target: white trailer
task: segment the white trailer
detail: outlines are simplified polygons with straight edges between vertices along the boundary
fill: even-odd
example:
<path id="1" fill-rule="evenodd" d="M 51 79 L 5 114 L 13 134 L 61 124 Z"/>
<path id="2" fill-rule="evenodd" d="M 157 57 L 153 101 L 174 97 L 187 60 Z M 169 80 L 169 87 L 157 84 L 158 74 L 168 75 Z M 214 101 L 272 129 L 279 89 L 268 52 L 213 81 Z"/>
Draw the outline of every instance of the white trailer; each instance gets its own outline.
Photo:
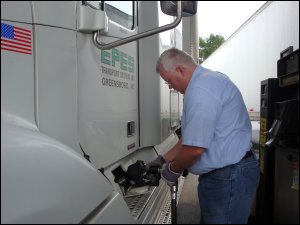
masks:
<path id="1" fill-rule="evenodd" d="M 241 91 L 248 110 L 252 110 L 259 115 L 260 107 L 260 82 L 265 79 L 277 77 L 277 62 L 280 58 L 280 53 L 291 45 L 295 50 L 299 48 L 299 1 L 268 1 L 234 33 L 208 58 L 202 64 L 203 66 L 222 72 L 228 75 Z"/>
<path id="2" fill-rule="evenodd" d="M 175 130 L 179 127 L 181 98 L 177 92 L 171 92 L 155 70 L 156 61 L 163 49 L 158 33 L 172 28 L 172 33 L 183 34 L 185 51 L 190 52 L 190 42 L 195 43 L 192 49 L 196 49 L 198 36 L 185 37 L 184 33 L 192 33 L 188 30 L 182 32 L 175 28 L 181 20 L 181 11 L 179 7 L 171 25 L 159 27 L 159 17 L 161 13 L 158 2 L 154 1 L 129 2 L 111 1 L 1 1 L 1 223 L 160 223 L 161 213 L 166 213 L 161 208 L 169 193 L 169 187 L 161 180 L 159 186 L 148 185 L 127 187 L 124 183 L 124 173 L 137 159 L 147 162 L 171 148 L 178 140 Z M 183 19 L 184 29 L 193 29 L 197 15 Z M 168 46 L 183 46 L 178 35 L 176 40 Z"/>

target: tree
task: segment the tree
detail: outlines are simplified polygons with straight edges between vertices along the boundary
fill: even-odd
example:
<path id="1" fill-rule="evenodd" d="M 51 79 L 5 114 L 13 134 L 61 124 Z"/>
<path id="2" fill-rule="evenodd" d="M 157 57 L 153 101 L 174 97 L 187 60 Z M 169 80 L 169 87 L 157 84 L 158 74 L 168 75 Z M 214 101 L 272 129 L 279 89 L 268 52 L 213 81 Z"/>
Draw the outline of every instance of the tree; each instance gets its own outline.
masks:
<path id="1" fill-rule="evenodd" d="M 209 38 L 205 38 L 199 37 L 199 57 L 200 63 L 201 63 L 211 55 L 221 44 L 225 42 L 225 41 L 224 37 L 220 35 L 210 34 Z"/>

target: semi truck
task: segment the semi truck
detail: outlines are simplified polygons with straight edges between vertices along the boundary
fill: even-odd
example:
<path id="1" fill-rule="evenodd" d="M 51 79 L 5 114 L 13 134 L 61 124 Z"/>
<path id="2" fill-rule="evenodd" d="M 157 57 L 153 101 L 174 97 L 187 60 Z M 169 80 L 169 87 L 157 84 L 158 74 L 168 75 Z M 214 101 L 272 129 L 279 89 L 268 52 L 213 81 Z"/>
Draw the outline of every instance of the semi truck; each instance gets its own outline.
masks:
<path id="1" fill-rule="evenodd" d="M 198 46 L 196 2 L 190 2 L 121 1 L 1 1 L 1 223 L 162 223 L 168 221 L 169 212 L 165 205 L 169 196 L 169 187 L 159 178 L 159 174 L 153 174 L 144 170 L 144 165 L 172 147 L 179 140 L 176 132 L 180 127 L 180 118 L 183 98 L 180 94 L 169 89 L 167 85 L 155 71 L 156 61 L 163 50 L 172 47 L 182 48 L 196 59 Z M 132 173 L 137 173 L 133 179 L 128 172 L 131 168 Z"/>

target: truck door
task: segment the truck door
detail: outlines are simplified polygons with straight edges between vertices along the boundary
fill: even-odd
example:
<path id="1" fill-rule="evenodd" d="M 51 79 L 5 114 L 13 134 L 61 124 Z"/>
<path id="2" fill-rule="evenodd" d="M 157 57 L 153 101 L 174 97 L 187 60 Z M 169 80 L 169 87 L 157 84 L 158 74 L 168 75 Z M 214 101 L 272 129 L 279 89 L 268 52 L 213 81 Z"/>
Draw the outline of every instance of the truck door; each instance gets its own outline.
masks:
<path id="1" fill-rule="evenodd" d="M 137 149 L 139 144 L 138 132 L 139 128 L 138 113 L 138 93 L 137 60 L 137 43 L 133 42 L 108 50 L 100 50 L 94 45 L 92 34 L 78 32 L 77 40 L 78 58 L 78 85 L 79 119 L 79 135 L 80 143 L 84 151 L 89 154 L 92 162 L 97 168 L 102 168 L 107 166 L 131 153 Z M 136 4 L 132 1 L 86 1 L 82 3 L 84 7 L 90 7 L 97 10 L 105 10 L 108 17 L 108 31 L 104 31 L 100 36 L 98 40 L 104 43 L 108 43 L 137 33 L 136 10 Z"/>

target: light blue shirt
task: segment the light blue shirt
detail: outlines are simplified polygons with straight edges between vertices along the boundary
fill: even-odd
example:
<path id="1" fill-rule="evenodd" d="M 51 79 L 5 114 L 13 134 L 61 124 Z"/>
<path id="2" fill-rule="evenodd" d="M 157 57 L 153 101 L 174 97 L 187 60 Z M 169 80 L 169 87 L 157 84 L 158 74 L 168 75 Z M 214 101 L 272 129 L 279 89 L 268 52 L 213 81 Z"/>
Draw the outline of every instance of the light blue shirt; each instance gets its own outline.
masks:
<path id="1" fill-rule="evenodd" d="M 196 174 L 203 174 L 215 169 L 219 168 L 239 162 L 246 152 L 250 150 L 252 146 L 251 139 L 252 134 L 251 125 L 246 107 L 240 92 L 233 82 L 226 75 L 198 66 L 194 72 L 187 88 L 185 92 L 184 99 L 182 121 L 182 142 L 184 145 L 201 147 L 206 149 L 199 159 L 189 169 L 190 172 Z"/>

